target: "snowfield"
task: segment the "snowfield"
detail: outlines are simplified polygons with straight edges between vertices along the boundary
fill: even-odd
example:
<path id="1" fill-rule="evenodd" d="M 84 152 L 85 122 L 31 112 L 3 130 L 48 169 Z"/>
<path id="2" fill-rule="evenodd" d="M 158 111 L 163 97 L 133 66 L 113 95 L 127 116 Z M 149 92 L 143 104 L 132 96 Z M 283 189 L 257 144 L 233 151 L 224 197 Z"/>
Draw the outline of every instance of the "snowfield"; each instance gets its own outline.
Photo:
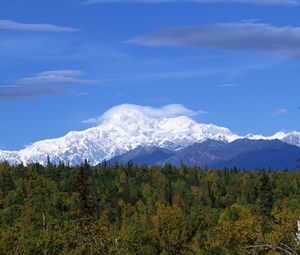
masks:
<path id="1" fill-rule="evenodd" d="M 97 126 L 83 131 L 73 131 L 61 138 L 45 140 L 37 142 L 19 151 L 0 151 L 0 161 L 6 160 L 13 164 L 38 162 L 42 164 L 46 164 L 48 154 L 52 162 L 57 163 L 61 161 L 73 165 L 80 164 L 84 159 L 88 160 L 90 164 L 95 165 L 141 146 L 147 147 L 152 146 L 164 148 L 171 150 L 176 150 L 210 139 L 231 142 L 237 139 L 245 138 L 258 140 L 259 139 L 278 139 L 290 144 L 300 146 L 300 132 L 285 133 L 281 132 L 269 137 L 265 137 L 260 135 L 250 135 L 243 137 L 232 133 L 229 129 L 211 124 L 205 124 L 199 123 L 192 119 L 193 112 L 187 111 L 179 105 L 172 105 L 161 108 L 156 108 L 125 104 L 114 107 L 102 115 Z"/>

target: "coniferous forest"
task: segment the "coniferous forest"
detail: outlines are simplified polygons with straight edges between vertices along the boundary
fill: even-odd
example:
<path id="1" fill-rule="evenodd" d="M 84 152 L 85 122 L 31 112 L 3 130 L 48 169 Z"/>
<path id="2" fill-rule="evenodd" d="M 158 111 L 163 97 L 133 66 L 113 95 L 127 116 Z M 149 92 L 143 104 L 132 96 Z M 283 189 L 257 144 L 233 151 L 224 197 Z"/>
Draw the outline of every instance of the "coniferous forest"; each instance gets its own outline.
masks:
<path id="1" fill-rule="evenodd" d="M 47 166 L 36 164 L 10 166 L 4 161 L 0 166 L 0 255 L 18 254 L 23 255 L 91 254 L 166 255 L 189 254 L 201 255 L 270 254 L 300 254 L 300 247 L 297 237 L 297 220 L 300 220 L 300 172 L 295 172 L 262 170 L 247 172 L 236 169 L 210 170 L 182 166 L 178 168 L 167 165 L 163 167 L 142 165 L 137 167 L 131 163 L 124 165 L 113 165 L 103 164 L 92 168 L 86 162 L 80 166 L 71 167 L 64 164 L 54 165 L 49 162 Z"/>

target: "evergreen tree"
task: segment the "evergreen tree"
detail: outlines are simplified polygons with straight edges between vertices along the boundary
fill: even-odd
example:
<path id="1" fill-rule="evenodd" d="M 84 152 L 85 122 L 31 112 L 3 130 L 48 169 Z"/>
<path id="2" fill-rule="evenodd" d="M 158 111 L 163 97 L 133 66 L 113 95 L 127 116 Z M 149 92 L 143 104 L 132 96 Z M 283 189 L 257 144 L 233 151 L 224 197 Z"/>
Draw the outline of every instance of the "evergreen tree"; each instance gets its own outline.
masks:
<path id="1" fill-rule="evenodd" d="M 6 162 L 0 163 L 0 255 L 20 254 L 29 255 L 51 254 L 60 255 L 74 254 L 133 255 L 147 254 L 160 255 L 182 254 L 215 255 L 234 254 L 238 255 L 253 254 L 265 255 L 278 254 L 280 248 L 293 249 L 295 255 L 300 253 L 300 245 L 296 238 L 297 227 L 296 223 L 300 218 L 300 172 L 276 171 L 266 173 L 254 171 L 244 172 L 237 169 L 207 170 L 183 166 L 176 168 L 170 165 L 165 167 L 153 166 L 137 166 L 132 163 L 121 165 L 100 165 L 92 168 L 85 159 L 84 164 L 74 167 L 58 164 L 45 165 L 35 164 L 11 166 Z"/>
<path id="2" fill-rule="evenodd" d="M 271 185 L 269 174 L 265 173 L 264 173 L 260 179 L 259 194 L 258 193 L 259 197 L 258 196 L 259 202 L 259 211 L 263 221 L 264 230 L 266 233 L 269 229 L 269 221 L 271 220 L 272 216 L 272 210 L 274 202 L 274 197 L 272 187 L 272 183 Z"/>
<path id="3" fill-rule="evenodd" d="M 79 169 L 79 170 L 78 174 L 76 178 L 75 189 L 76 192 L 78 192 L 79 198 L 79 215 L 84 219 L 88 219 L 93 215 L 94 211 L 94 206 L 91 200 L 92 200 L 91 195 L 91 183 L 89 179 L 89 171 L 90 167 L 87 162 L 87 160 L 86 159 L 84 163 Z"/>

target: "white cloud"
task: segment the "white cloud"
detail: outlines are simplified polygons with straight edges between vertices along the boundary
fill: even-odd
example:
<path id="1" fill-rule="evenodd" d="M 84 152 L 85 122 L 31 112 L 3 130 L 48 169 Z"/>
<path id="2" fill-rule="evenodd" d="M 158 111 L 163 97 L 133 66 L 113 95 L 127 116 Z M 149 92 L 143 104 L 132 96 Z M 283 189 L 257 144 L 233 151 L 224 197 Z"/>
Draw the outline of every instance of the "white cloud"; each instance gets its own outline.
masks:
<path id="1" fill-rule="evenodd" d="M 0 20 L 0 30 L 17 30 L 26 31 L 45 32 L 74 32 L 78 31 L 78 30 L 74 28 L 66 27 L 50 24 L 38 24 L 20 23 L 15 21 L 7 20 Z"/>
<path id="2" fill-rule="evenodd" d="M 286 115 L 288 114 L 288 110 L 284 108 L 280 108 L 282 109 L 279 109 L 273 113 L 273 116 L 277 116 Z"/>
<path id="3" fill-rule="evenodd" d="M 55 70 L 53 71 L 46 71 L 38 73 L 36 76 L 23 78 L 17 81 L 18 84 L 29 85 L 50 85 L 69 84 L 89 84 L 97 82 L 94 80 L 81 79 L 80 76 L 84 75 L 81 71 L 77 70 Z"/>
<path id="4" fill-rule="evenodd" d="M 161 107 L 156 107 L 144 106 L 129 104 L 123 104 L 114 107 L 109 110 L 99 117 L 93 118 L 88 119 L 83 121 L 83 123 L 88 124 L 97 124 L 105 120 L 116 118 L 118 118 L 127 114 L 137 113 L 141 113 L 145 116 L 149 118 L 161 119 L 165 118 L 169 118 L 181 116 L 194 116 L 199 114 L 200 112 L 196 112 L 187 108 L 180 104 L 174 104 L 168 105 Z"/>
<path id="5" fill-rule="evenodd" d="M 106 3 L 169 3 L 173 2 L 175 3 L 180 2 L 184 3 L 188 2 L 201 3 L 211 4 L 216 3 L 229 3 L 248 4 L 269 5 L 276 5 L 291 6 L 295 6 L 299 4 L 298 0 L 89 0 L 83 3 L 85 4 Z"/>

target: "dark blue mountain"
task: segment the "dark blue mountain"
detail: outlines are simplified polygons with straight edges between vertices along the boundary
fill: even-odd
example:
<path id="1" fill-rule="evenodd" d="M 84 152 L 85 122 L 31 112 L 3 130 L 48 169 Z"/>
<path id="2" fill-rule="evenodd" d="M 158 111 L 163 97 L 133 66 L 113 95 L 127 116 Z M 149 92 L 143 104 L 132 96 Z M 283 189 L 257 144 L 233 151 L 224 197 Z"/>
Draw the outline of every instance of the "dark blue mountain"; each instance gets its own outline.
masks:
<path id="1" fill-rule="evenodd" d="M 206 166 L 211 168 L 236 167 L 247 170 L 263 168 L 282 169 L 287 169 L 294 170 L 297 164 L 296 162 L 299 157 L 300 159 L 300 148 L 296 146 L 288 144 L 278 140 L 257 140 L 241 139 L 230 143 L 224 143 L 212 140 L 208 140 L 200 144 L 195 144 L 180 151 L 173 156 L 159 163 L 162 164 L 169 163 L 177 166 L 183 163 L 189 166 L 199 166 L 203 167 Z"/>
<path id="2" fill-rule="evenodd" d="M 237 166 L 240 168 L 247 170 L 255 169 L 259 169 L 263 168 L 268 169 L 268 168 L 276 170 L 277 169 L 281 169 L 296 170 L 297 164 L 296 160 L 300 158 L 299 149 L 298 147 L 296 148 L 274 149 L 265 149 L 256 151 L 248 152 L 243 153 L 229 160 L 217 162 L 214 166 L 217 167 L 233 167 Z"/>
<path id="3" fill-rule="evenodd" d="M 118 161 L 120 163 L 125 163 L 131 160 L 136 164 L 145 164 L 152 165 L 154 164 L 163 165 L 168 163 L 177 166 L 184 164 L 189 166 L 193 166 L 215 168 L 221 168 L 226 167 L 230 168 L 235 167 L 247 170 L 267 168 L 276 169 L 284 169 L 295 170 L 297 165 L 296 161 L 300 158 L 300 148 L 296 146 L 285 143 L 279 140 L 257 140 L 242 139 L 229 143 L 212 140 L 207 140 L 201 143 L 197 143 L 178 151 L 174 152 L 159 148 L 154 147 L 148 148 L 138 148 L 130 152 L 124 154 L 109 161 L 111 163 Z"/>
<path id="4" fill-rule="evenodd" d="M 115 157 L 107 162 L 111 164 L 117 162 L 121 164 L 124 164 L 130 161 L 137 165 L 143 164 L 152 165 L 160 161 L 162 161 L 174 155 L 176 153 L 171 151 L 164 149 L 156 147 L 138 147 L 138 148 L 116 157 Z"/>

